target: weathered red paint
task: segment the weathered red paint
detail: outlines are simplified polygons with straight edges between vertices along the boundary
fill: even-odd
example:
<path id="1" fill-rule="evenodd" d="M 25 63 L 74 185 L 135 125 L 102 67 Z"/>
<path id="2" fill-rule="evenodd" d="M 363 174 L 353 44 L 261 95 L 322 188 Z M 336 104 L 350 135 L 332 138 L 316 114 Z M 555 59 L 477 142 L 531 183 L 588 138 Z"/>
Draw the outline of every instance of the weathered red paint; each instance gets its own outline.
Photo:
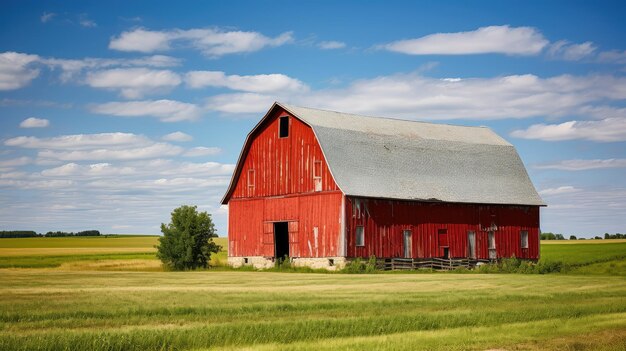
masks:
<path id="1" fill-rule="evenodd" d="M 334 191 L 339 190 L 327 166 L 321 149 L 313 131 L 310 127 L 278 107 L 252 137 L 252 141 L 244 151 L 245 157 L 240 168 L 236 186 L 230 198 L 251 198 L 315 192 L 315 184 L 313 176 L 315 161 L 321 161 L 321 191 Z M 278 120 L 279 116 L 289 116 L 289 136 L 285 138 L 278 138 Z M 254 177 L 253 186 L 249 186 L 249 170 L 254 170 Z"/>
<path id="2" fill-rule="evenodd" d="M 347 242 L 347 257 L 368 257 L 372 255 L 383 258 L 403 257 L 404 251 L 403 230 L 412 230 L 412 253 L 415 258 L 443 257 L 443 247 L 448 247 L 450 257 L 468 257 L 468 231 L 473 231 L 476 236 L 476 259 L 489 259 L 488 242 L 488 232 L 493 230 L 495 234 L 497 258 L 511 257 L 539 259 L 539 206 L 487 205 L 436 203 L 356 198 L 347 196 L 345 203 Z M 365 234 L 365 245 L 357 247 L 355 243 L 356 226 L 363 226 Z M 521 231 L 528 231 L 528 249 L 521 248 Z"/>
<path id="3" fill-rule="evenodd" d="M 367 257 L 374 255 L 379 258 L 405 257 L 403 231 L 411 230 L 410 250 L 406 251 L 415 258 L 442 257 L 447 250 L 449 257 L 468 257 L 468 230 L 475 233 L 475 258 L 489 259 L 488 232 L 494 231 L 497 258 L 516 256 L 520 258 L 539 259 L 539 206 L 528 206 L 434 203 L 413 201 L 372 199 L 345 196 L 335 183 L 312 128 L 277 106 L 248 138 L 235 172 L 232 189 L 225 198 L 229 206 L 229 256 L 274 256 L 274 222 L 288 222 L 289 248 L 291 257 Z M 278 138 L 278 118 L 282 116 L 289 116 L 289 137 Z M 365 245 L 357 247 L 355 241 L 355 226 L 364 226 Z M 528 231 L 528 248 L 521 248 L 520 231 Z"/>
<path id="4" fill-rule="evenodd" d="M 276 109 L 251 137 L 249 144 L 244 151 L 235 186 L 229 201 L 229 256 L 274 256 L 273 221 L 289 221 L 290 251 L 291 257 L 325 257 L 338 255 L 339 239 L 341 224 L 342 195 L 330 173 L 315 135 L 310 127 L 281 109 Z M 278 118 L 282 116 L 289 116 L 289 136 L 285 138 L 278 138 Z M 321 187 L 316 191 L 314 176 L 321 176 Z M 249 180 L 250 170 L 254 170 L 254 181 Z M 317 165 L 318 171 L 313 169 Z"/>

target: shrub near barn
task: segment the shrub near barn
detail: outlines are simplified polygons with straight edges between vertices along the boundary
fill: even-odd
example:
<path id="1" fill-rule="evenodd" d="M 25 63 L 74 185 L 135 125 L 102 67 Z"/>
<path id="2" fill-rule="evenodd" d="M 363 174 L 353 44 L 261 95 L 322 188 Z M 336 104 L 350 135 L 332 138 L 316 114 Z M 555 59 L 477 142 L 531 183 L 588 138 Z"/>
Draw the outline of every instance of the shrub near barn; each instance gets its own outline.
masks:
<path id="1" fill-rule="evenodd" d="M 202 268 L 208 267 L 211 254 L 218 253 L 222 248 L 212 240 L 217 237 L 210 214 L 203 212 L 198 213 L 195 206 L 189 206 L 185 205 L 175 209 L 171 214 L 171 222 L 167 225 L 161 223 L 161 230 L 164 236 L 159 238 L 159 242 L 157 256 L 168 269 L 179 270 Z"/>

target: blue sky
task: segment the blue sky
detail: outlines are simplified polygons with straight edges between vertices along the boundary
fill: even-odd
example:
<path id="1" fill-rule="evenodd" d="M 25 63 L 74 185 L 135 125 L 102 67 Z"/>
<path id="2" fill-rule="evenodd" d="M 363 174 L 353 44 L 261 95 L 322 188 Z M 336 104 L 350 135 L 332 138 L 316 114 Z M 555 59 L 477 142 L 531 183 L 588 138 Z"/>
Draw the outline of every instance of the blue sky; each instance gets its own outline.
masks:
<path id="1" fill-rule="evenodd" d="M 587 236 L 626 230 L 626 24 L 623 20 L 626 5 L 619 2 L 540 1 L 422 2 L 356 1 L 178 2 L 128 1 L 92 2 L 4 1 L 0 5 L 0 230 L 31 229 L 36 231 L 97 229 L 109 233 L 159 233 L 159 223 L 169 221 L 169 211 L 182 204 L 194 204 L 213 214 L 220 235 L 226 235 L 227 210 L 219 206 L 245 136 L 275 100 L 298 105 L 371 115 L 457 124 L 489 126 L 517 148 L 538 191 L 549 207 L 542 209 L 542 230 Z"/>

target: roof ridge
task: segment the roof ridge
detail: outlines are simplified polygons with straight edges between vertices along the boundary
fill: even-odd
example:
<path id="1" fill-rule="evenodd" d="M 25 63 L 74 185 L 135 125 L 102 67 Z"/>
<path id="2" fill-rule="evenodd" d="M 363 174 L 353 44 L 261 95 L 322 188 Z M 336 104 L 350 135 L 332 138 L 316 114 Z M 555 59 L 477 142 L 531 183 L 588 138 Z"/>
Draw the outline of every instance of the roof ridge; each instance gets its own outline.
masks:
<path id="1" fill-rule="evenodd" d="M 428 121 L 422 121 L 389 117 L 380 116 L 362 115 L 354 113 L 341 112 L 339 111 L 301 106 L 291 105 L 277 101 L 274 103 L 288 110 L 290 107 L 304 109 L 327 112 L 343 115 L 347 115 L 362 118 L 382 119 L 402 122 L 406 122 L 426 124 L 432 125 L 443 126 L 459 127 L 464 128 L 476 128 L 487 129 L 492 130 L 487 126 L 482 125 L 480 126 L 469 126 L 456 124 L 446 123 L 439 123 Z"/>

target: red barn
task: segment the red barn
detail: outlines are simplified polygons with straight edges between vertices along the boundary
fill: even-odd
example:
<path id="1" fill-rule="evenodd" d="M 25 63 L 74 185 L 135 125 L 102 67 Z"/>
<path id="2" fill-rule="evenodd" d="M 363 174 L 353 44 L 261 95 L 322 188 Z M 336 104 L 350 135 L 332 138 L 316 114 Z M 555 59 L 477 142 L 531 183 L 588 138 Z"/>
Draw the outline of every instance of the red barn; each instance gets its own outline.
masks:
<path id="1" fill-rule="evenodd" d="M 234 266 L 249 264 L 258 267 L 272 267 L 276 259 L 289 256 L 294 265 L 331 268 L 340 267 L 353 258 L 375 256 L 380 259 L 399 258 L 419 259 L 436 258 L 494 259 L 512 256 L 535 260 L 539 258 L 539 210 L 544 204 L 535 189 L 515 148 L 488 128 L 459 126 L 370 117 L 286 105 L 276 102 L 247 136 L 230 184 L 222 202 L 229 208 L 229 263 Z"/>

